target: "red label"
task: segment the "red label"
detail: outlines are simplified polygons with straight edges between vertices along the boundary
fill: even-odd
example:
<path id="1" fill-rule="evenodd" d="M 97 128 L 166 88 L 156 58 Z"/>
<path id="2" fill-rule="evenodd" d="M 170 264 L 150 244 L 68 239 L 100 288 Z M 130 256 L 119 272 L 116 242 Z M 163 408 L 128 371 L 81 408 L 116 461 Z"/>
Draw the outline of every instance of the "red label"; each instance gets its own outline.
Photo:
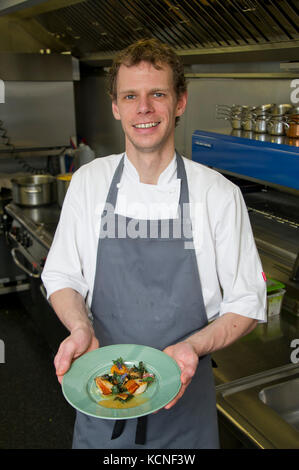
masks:
<path id="1" fill-rule="evenodd" d="M 262 274 L 264 281 L 267 281 L 267 278 L 265 273 L 263 271 Z"/>

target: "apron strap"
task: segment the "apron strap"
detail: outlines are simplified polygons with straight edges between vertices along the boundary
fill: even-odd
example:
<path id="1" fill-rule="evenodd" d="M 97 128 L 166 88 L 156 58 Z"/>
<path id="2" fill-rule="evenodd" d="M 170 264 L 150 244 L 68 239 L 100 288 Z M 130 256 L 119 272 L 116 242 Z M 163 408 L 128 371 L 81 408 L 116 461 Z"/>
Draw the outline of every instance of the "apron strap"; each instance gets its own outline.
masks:
<path id="1" fill-rule="evenodd" d="M 147 417 L 148 416 L 143 416 L 138 418 L 137 417 L 137 422 L 135 440 L 135 444 L 144 445 L 146 442 Z M 126 421 L 127 420 L 116 420 L 113 429 L 111 440 L 118 438 L 122 433 L 125 427 Z"/>
<path id="2" fill-rule="evenodd" d="M 124 429 L 126 422 L 126 420 L 116 420 L 114 425 L 112 434 L 111 439 L 112 440 L 118 438 L 122 433 Z"/>
<path id="3" fill-rule="evenodd" d="M 147 419 L 147 416 L 142 416 L 137 419 L 136 433 L 135 438 L 135 444 L 144 445 L 146 442 Z"/>

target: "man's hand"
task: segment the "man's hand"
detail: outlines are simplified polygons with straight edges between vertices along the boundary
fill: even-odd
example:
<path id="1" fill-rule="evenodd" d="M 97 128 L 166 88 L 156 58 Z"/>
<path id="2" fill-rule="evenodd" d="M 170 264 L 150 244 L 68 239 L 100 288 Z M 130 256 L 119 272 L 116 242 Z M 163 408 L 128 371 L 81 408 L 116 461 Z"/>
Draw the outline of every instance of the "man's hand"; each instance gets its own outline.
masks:
<path id="1" fill-rule="evenodd" d="M 169 409 L 176 404 L 178 400 L 182 397 L 186 389 L 190 383 L 196 371 L 198 363 L 198 356 L 194 349 L 192 345 L 186 342 L 181 342 L 174 345 L 169 346 L 163 351 L 175 360 L 179 366 L 181 370 L 181 388 L 179 392 L 173 400 L 165 406 L 165 409 Z"/>
<path id="2" fill-rule="evenodd" d="M 92 329 L 84 325 L 79 327 L 75 328 L 67 338 L 61 343 L 57 353 L 54 360 L 54 364 L 56 369 L 56 374 L 59 382 L 61 383 L 64 375 L 70 367 L 73 360 L 77 358 L 83 354 L 87 352 L 99 348 L 99 343 L 93 333 Z"/>

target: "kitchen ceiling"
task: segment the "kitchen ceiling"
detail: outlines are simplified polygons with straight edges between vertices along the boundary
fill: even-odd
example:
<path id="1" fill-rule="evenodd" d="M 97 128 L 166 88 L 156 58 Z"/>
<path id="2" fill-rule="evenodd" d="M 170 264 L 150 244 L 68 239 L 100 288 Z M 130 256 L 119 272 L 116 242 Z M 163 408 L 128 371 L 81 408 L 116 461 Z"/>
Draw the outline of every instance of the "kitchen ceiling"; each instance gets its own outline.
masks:
<path id="1" fill-rule="evenodd" d="M 49 38 L 48 46 L 52 52 L 69 51 L 78 58 L 92 59 L 96 53 L 98 58 L 110 58 L 116 51 L 125 47 L 135 40 L 146 37 L 155 37 L 173 46 L 183 55 L 190 55 L 190 51 L 197 51 L 197 55 L 208 52 L 259 51 L 293 49 L 292 61 L 295 49 L 299 60 L 299 0 L 94 0 L 28 1 L 5 0 L 14 1 L 18 4 L 9 15 L 21 22 L 34 24 L 33 34 L 42 31 L 47 33 Z"/>

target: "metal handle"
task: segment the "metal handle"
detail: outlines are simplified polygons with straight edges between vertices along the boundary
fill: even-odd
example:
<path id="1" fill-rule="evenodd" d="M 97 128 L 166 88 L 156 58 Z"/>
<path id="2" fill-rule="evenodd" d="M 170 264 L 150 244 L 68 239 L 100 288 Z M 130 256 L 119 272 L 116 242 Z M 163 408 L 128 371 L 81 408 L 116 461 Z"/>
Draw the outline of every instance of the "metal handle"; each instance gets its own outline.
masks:
<path id="1" fill-rule="evenodd" d="M 39 288 L 40 288 L 40 291 L 42 295 L 45 299 L 46 300 L 48 301 L 47 297 L 46 290 L 43 284 L 41 284 Z"/>
<path id="2" fill-rule="evenodd" d="M 37 186 L 33 188 L 27 188 L 23 187 L 23 191 L 26 193 L 34 194 L 39 193 L 43 192 L 42 191 L 42 190 L 41 186 Z"/>
<path id="3" fill-rule="evenodd" d="M 195 144 L 196 145 L 207 148 L 213 148 L 213 144 L 205 142 L 200 141 L 196 141 L 194 142 Z"/>
<path id="4" fill-rule="evenodd" d="M 28 269 L 18 260 L 17 255 L 18 247 L 17 249 L 16 247 L 11 249 L 11 254 L 14 261 L 17 266 L 27 274 L 31 277 L 36 278 L 40 278 L 40 273 L 34 273 Z"/>

